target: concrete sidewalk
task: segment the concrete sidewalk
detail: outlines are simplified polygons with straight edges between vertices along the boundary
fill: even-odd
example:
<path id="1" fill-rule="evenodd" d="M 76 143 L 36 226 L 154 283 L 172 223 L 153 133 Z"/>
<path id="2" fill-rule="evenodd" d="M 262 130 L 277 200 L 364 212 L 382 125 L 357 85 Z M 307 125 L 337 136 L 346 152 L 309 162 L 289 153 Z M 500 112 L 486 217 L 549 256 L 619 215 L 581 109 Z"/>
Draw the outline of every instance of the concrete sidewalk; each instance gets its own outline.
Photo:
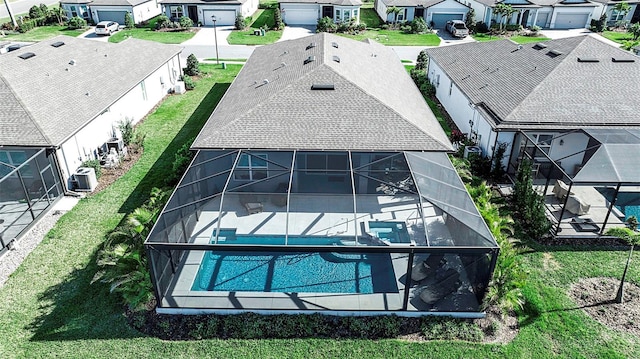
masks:
<path id="1" fill-rule="evenodd" d="M 197 46 L 201 45 L 210 46 L 215 46 L 215 36 L 217 36 L 217 40 L 218 46 L 225 45 L 229 45 L 227 39 L 230 34 L 234 29 L 234 26 L 217 26 L 214 33 L 214 27 L 200 27 L 198 31 L 195 36 L 190 39 L 186 41 L 181 43 L 181 45 L 186 46 Z M 239 46 L 245 46 L 243 45 L 236 45 Z"/>

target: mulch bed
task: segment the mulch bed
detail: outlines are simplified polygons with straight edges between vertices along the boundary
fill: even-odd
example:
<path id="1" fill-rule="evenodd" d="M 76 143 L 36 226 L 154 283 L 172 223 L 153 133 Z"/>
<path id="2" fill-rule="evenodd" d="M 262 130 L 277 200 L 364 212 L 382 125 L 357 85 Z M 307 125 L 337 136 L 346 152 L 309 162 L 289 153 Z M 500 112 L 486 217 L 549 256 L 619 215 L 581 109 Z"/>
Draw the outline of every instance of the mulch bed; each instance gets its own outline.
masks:
<path id="1" fill-rule="evenodd" d="M 130 170 L 141 157 L 143 153 L 143 149 L 141 148 L 136 151 L 129 151 L 127 155 L 122 159 L 118 165 L 112 168 L 102 168 L 102 174 L 98 181 L 98 185 L 93 193 L 98 193 L 105 189 L 119 178 Z"/>

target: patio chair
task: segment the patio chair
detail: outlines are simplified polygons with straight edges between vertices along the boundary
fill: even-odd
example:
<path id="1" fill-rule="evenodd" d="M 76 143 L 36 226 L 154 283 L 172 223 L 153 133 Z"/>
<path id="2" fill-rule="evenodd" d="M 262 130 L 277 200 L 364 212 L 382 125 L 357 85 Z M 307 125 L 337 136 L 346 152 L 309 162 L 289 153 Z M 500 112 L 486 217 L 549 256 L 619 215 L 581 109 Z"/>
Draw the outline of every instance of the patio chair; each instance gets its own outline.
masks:
<path id="1" fill-rule="evenodd" d="M 568 189 L 569 189 L 568 185 L 561 180 L 556 180 L 552 191 L 555 196 L 560 200 L 564 199 L 567 195 L 573 194 L 573 192 L 569 193 Z"/>
<path id="2" fill-rule="evenodd" d="M 247 211 L 249 215 L 262 212 L 263 210 L 263 204 L 258 200 L 257 196 L 250 194 L 242 194 L 244 195 L 240 195 L 240 203 L 244 206 Z"/>
<path id="3" fill-rule="evenodd" d="M 447 269 L 441 276 L 437 276 L 435 281 L 423 287 L 419 295 L 420 299 L 427 304 L 434 304 L 453 292 L 457 291 L 461 284 L 459 272 L 452 268 Z"/>
<path id="4" fill-rule="evenodd" d="M 444 254 L 430 254 L 428 258 L 417 265 L 413 266 L 411 274 L 411 279 L 416 282 L 419 282 L 423 280 L 436 274 L 437 269 L 443 267 L 447 262 L 444 258 Z"/>
<path id="5" fill-rule="evenodd" d="M 579 215 L 583 215 L 588 213 L 590 209 L 590 204 L 585 202 L 576 195 L 570 194 L 567 200 L 566 205 L 566 210 L 574 214 Z"/>

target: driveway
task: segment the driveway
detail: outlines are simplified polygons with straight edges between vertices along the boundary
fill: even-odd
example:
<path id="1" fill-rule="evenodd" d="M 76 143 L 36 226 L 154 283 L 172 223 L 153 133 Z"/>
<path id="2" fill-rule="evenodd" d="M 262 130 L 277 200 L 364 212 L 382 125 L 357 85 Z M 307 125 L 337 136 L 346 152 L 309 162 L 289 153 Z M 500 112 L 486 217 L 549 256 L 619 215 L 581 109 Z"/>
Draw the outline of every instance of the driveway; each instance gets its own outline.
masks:
<path id="1" fill-rule="evenodd" d="M 558 39 L 579 36 L 585 35 L 589 35 L 601 41 L 618 48 L 622 45 L 604 37 L 597 33 L 593 33 L 593 32 L 585 28 L 581 28 L 579 29 L 555 30 L 541 30 L 540 33 L 544 36 L 553 39 Z"/>
<path id="2" fill-rule="evenodd" d="M 215 36 L 217 36 L 217 41 L 218 45 L 228 45 L 227 38 L 232 31 L 234 30 L 234 26 L 216 26 L 215 31 L 213 27 L 201 27 L 194 37 L 186 41 L 181 43 L 181 45 L 186 46 L 197 46 L 201 45 L 214 46 L 215 44 Z"/>
<path id="3" fill-rule="evenodd" d="M 277 42 L 288 40 L 296 39 L 312 35 L 316 33 L 316 26 L 310 25 L 305 26 L 302 25 L 298 26 L 286 26 L 283 31 L 282 38 Z"/>
<path id="4" fill-rule="evenodd" d="M 449 32 L 444 29 L 434 29 L 435 32 L 441 40 L 440 46 L 446 46 L 475 42 L 477 41 L 470 36 L 462 38 L 452 36 Z"/>
<path id="5" fill-rule="evenodd" d="M 95 31 L 95 27 L 90 27 L 89 29 L 80 35 L 78 37 L 96 41 L 108 42 L 109 36 L 100 36 L 96 35 Z"/>

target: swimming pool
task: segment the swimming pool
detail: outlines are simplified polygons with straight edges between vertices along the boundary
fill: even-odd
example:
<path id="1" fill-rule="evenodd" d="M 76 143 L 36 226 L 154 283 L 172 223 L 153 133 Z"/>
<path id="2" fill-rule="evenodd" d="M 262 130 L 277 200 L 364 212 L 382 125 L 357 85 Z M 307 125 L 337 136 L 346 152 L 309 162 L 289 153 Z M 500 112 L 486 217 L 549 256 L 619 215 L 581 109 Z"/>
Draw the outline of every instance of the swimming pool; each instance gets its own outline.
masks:
<path id="1" fill-rule="evenodd" d="M 635 216 L 636 218 L 640 218 L 640 193 L 636 192 L 619 192 L 617 198 L 616 202 L 615 207 L 624 213 L 626 219 L 631 216 Z M 609 202 L 613 199 L 614 190 L 609 188 L 598 188 L 598 191 L 603 194 Z"/>
<path id="2" fill-rule="evenodd" d="M 384 240 L 387 240 L 392 243 L 410 243 L 410 236 L 407 229 L 405 222 L 395 222 L 373 221 L 369 221 L 369 231 L 377 237 Z"/>
<path id="3" fill-rule="evenodd" d="M 192 291 L 238 291 L 336 293 L 399 293 L 390 255 L 385 253 L 380 254 L 328 253 L 300 253 L 288 252 L 284 253 L 228 252 L 206 252 L 192 286 Z"/>

